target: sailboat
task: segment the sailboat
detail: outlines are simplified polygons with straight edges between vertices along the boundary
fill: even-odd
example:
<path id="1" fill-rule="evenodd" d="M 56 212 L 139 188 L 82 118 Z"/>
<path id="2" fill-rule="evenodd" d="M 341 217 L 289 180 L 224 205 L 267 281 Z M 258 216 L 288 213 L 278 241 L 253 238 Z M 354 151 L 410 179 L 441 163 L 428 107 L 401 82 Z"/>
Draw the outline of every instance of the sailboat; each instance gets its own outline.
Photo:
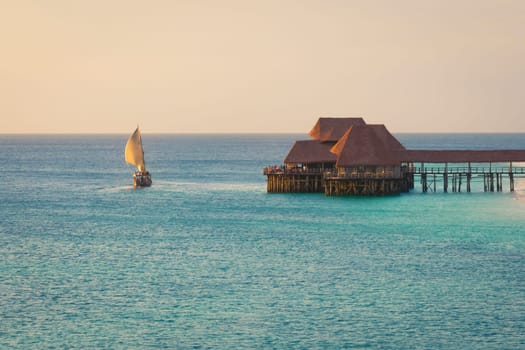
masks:
<path id="1" fill-rule="evenodd" d="M 144 157 L 144 153 L 142 143 L 142 139 L 140 131 L 138 125 L 136 130 L 132 133 L 127 142 L 125 149 L 125 159 L 126 163 L 133 165 L 137 168 L 133 175 L 133 183 L 135 187 L 146 187 L 151 186 L 152 182 L 150 173 L 146 169 Z"/>

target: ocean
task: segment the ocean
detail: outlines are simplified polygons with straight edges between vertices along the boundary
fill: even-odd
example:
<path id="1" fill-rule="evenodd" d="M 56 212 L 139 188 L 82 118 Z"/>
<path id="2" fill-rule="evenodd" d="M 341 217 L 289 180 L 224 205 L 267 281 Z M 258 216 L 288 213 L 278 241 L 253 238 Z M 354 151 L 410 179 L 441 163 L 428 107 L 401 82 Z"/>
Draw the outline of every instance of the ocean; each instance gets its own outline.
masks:
<path id="1" fill-rule="evenodd" d="M 189 349 L 337 349 L 346 348 L 395 349 L 525 349 L 525 179 L 519 179 L 512 194 L 505 183 L 503 193 L 484 193 L 478 183 L 471 193 L 422 193 L 419 183 L 411 194 L 372 198 L 326 197 L 322 194 L 267 194 L 262 167 L 281 163 L 295 139 L 306 139 L 306 135 L 143 135 L 146 162 L 154 180 L 152 188 L 132 188 L 132 169 L 123 162 L 123 151 L 128 135 L 0 135 L 0 161 L 4 166 L 0 193 L 0 349 Z M 525 134 L 397 134 L 406 148 L 525 148 Z"/>

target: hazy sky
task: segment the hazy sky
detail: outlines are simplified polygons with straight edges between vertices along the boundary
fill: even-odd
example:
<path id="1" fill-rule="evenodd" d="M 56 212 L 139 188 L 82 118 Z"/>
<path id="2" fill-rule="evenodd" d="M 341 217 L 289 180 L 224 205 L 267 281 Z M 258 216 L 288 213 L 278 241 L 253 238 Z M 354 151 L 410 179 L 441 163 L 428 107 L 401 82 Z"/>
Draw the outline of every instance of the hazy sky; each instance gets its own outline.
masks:
<path id="1" fill-rule="evenodd" d="M 25 132 L 128 133 L 139 123 L 145 132 L 307 132 L 320 116 L 363 116 L 368 123 L 384 123 L 393 132 L 525 132 L 525 0 L 435 0 L 292 1 L 284 0 L 151 1 L 117 0 L 0 0 L 0 133 Z"/>

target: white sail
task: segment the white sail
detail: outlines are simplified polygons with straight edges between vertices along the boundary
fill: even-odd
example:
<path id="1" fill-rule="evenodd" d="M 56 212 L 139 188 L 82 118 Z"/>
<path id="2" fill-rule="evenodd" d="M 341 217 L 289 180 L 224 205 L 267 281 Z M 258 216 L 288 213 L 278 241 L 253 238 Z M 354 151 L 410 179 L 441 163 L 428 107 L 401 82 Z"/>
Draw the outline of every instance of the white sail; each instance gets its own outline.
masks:
<path id="1" fill-rule="evenodd" d="M 145 170 L 144 151 L 143 151 L 141 135 L 139 128 L 137 128 L 134 132 L 129 138 L 126 145 L 125 150 L 125 161 L 129 164 L 136 166 L 139 171 L 144 172 Z"/>

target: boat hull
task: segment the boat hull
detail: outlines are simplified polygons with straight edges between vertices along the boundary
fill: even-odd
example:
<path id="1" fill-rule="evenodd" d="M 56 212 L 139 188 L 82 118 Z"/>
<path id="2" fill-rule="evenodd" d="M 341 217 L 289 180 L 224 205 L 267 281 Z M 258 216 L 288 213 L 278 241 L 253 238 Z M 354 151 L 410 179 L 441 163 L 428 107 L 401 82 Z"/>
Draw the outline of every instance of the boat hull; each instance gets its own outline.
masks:
<path id="1" fill-rule="evenodd" d="M 134 187 L 147 187 L 151 186 L 152 182 L 150 173 L 148 172 L 144 173 L 140 172 L 135 172 L 133 176 L 133 181 Z"/>

